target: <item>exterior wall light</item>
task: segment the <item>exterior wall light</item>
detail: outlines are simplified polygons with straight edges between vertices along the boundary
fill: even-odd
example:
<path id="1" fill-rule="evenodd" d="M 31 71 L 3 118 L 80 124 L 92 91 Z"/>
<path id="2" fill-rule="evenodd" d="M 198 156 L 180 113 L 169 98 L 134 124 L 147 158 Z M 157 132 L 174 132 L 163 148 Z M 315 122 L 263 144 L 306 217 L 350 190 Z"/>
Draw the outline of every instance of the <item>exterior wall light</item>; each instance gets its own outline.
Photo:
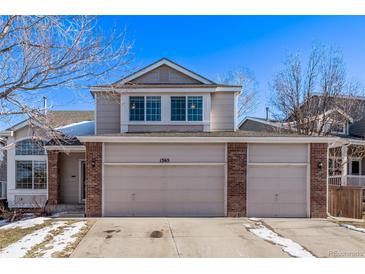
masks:
<path id="1" fill-rule="evenodd" d="M 323 163 L 322 162 L 318 162 L 318 166 L 317 164 L 318 169 L 322 169 L 323 165 Z"/>
<path id="2" fill-rule="evenodd" d="M 96 165 L 96 163 L 94 159 L 92 162 L 91 160 L 91 166 L 94 168 Z"/>

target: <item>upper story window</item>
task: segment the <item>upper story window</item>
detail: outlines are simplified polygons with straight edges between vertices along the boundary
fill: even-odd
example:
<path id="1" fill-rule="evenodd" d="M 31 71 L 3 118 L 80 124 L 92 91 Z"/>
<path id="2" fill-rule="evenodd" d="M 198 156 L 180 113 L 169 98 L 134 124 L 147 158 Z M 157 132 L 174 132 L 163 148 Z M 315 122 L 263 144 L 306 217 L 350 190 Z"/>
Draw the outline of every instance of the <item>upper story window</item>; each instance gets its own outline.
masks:
<path id="1" fill-rule="evenodd" d="M 129 96 L 129 121 L 161 121 L 161 96 Z"/>
<path id="2" fill-rule="evenodd" d="M 16 143 L 16 155 L 45 155 L 44 142 L 45 141 L 38 140 L 26 139 Z"/>
<path id="3" fill-rule="evenodd" d="M 185 121 L 186 119 L 186 97 L 184 96 L 172 96 L 171 99 L 171 121 Z"/>
<path id="4" fill-rule="evenodd" d="M 130 96 L 129 99 L 129 117 L 130 121 L 144 121 L 144 97 L 142 96 Z"/>
<path id="5" fill-rule="evenodd" d="M 188 99 L 188 121 L 202 121 L 202 96 L 189 96 Z"/>
<path id="6" fill-rule="evenodd" d="M 338 134 L 346 134 L 346 123 L 333 123 L 331 126 L 331 133 Z"/>
<path id="7" fill-rule="evenodd" d="M 202 96 L 171 96 L 171 121 L 203 121 L 203 100 Z"/>
<path id="8" fill-rule="evenodd" d="M 159 96 L 147 96 L 146 99 L 146 120 L 149 121 L 161 121 L 161 97 Z"/>

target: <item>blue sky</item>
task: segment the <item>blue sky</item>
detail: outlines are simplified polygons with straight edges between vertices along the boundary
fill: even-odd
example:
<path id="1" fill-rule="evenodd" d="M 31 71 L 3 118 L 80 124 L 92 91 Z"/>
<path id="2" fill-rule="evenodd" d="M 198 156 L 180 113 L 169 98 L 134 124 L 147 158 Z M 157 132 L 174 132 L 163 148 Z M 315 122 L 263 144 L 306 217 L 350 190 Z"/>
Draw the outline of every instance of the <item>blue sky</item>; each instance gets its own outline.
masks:
<path id="1" fill-rule="evenodd" d="M 269 82 L 280 67 L 282 61 L 287 53 L 299 51 L 304 55 L 308 54 L 313 43 L 319 42 L 342 49 L 347 66 L 349 76 L 365 84 L 364 66 L 365 62 L 365 16 L 220 16 L 101 16 L 99 26 L 107 30 L 117 23 L 120 27 L 126 26 L 129 39 L 134 41 L 134 66 L 141 67 L 161 58 L 166 57 L 214 81 L 218 75 L 242 66 L 249 68 L 254 74 L 259 84 L 258 88 L 259 104 L 255 112 L 249 114 L 255 116 L 264 116 L 265 109 L 270 95 Z M 80 91 L 71 95 L 67 92 L 59 91 L 55 94 L 50 92 L 48 96 L 50 101 L 59 109 L 94 109 L 92 97 L 86 91 L 86 96 L 79 97 Z"/>

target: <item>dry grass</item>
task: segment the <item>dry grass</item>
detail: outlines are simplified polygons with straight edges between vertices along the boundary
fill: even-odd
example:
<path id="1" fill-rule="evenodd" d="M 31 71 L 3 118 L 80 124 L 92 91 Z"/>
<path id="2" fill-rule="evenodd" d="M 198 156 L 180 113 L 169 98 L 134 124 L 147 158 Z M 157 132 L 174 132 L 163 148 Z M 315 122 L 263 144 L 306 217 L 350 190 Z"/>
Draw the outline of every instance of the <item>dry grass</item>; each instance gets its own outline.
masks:
<path id="1" fill-rule="evenodd" d="M 86 226 L 77 234 L 75 236 L 76 240 L 71 244 L 65 248 L 62 252 L 56 253 L 55 253 L 53 257 L 60 258 L 68 258 L 76 248 L 83 238 L 95 223 L 95 221 L 93 220 L 87 220 L 86 222 Z"/>
<path id="2" fill-rule="evenodd" d="M 18 228 L 6 229 L 0 230 L 0 249 L 2 249 L 19 240 L 28 234 L 32 233 L 37 230 L 45 227 L 50 225 L 53 221 L 46 221 L 42 224 L 36 225 L 32 227 L 28 228 Z"/>
<path id="3" fill-rule="evenodd" d="M 79 233 L 74 236 L 75 240 L 72 244 L 68 245 L 62 252 L 59 252 L 52 254 L 52 257 L 57 258 L 68 258 L 95 222 L 96 221 L 84 220 L 70 220 L 63 226 L 50 232 L 50 234 L 44 241 L 33 248 L 29 251 L 28 252 L 25 257 L 29 258 L 33 258 L 42 257 L 42 256 L 46 250 L 52 248 L 52 246 L 51 246 L 47 248 L 46 245 L 47 245 L 52 242 L 52 241 L 54 237 L 63 233 L 65 228 L 68 226 L 81 221 L 85 221 L 86 225 Z"/>
<path id="4" fill-rule="evenodd" d="M 69 225 L 71 225 L 77 222 L 84 221 L 86 222 L 86 226 L 77 234 L 74 236 L 76 239 L 73 243 L 69 245 L 61 252 L 53 254 L 53 257 L 60 258 L 65 258 L 69 257 L 80 242 L 93 225 L 94 225 L 95 221 L 91 220 L 67 220 L 65 225 L 51 231 L 50 233 L 43 242 L 37 245 L 27 252 L 25 256 L 27 258 L 32 258 L 41 257 L 47 249 L 52 248 L 52 247 L 46 248 L 46 245 L 50 243 L 56 235 L 63 233 L 65 228 Z M 55 222 L 59 221 L 61 220 L 47 220 L 42 224 L 27 228 L 22 229 L 18 228 L 9 229 L 5 230 L 0 230 L 0 250 L 18 241 L 25 236 L 34 232 L 35 231 L 50 225 Z"/>

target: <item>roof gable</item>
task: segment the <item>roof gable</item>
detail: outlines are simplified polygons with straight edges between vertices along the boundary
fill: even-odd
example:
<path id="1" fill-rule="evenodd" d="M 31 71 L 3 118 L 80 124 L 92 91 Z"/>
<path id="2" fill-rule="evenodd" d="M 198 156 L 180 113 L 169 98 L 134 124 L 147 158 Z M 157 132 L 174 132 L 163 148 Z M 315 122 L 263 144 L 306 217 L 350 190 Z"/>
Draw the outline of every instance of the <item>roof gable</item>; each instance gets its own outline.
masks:
<path id="1" fill-rule="evenodd" d="M 164 58 L 130 75 L 113 84 L 178 84 L 215 84 L 214 82 L 206 78 L 183 67 L 165 58 Z"/>

